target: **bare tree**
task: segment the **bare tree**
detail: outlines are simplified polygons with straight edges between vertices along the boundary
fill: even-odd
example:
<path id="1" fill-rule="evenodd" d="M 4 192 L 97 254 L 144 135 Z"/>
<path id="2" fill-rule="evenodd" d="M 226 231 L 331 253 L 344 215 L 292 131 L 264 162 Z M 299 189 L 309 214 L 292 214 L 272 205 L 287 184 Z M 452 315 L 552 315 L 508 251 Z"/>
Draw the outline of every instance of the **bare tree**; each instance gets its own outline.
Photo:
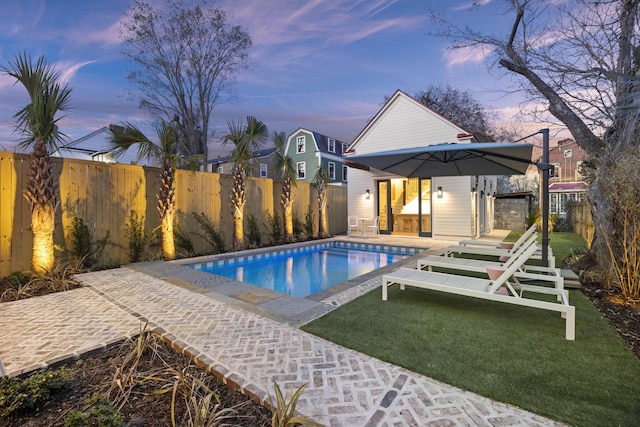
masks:
<path id="1" fill-rule="evenodd" d="M 616 217 L 617 206 L 605 184 L 612 166 L 634 155 L 634 150 L 640 142 L 637 123 L 637 110 L 640 105 L 638 86 L 638 71 L 640 64 L 638 0 L 573 0 L 562 2 L 550 2 L 543 0 L 511 0 L 502 2 L 501 10 L 495 12 L 511 14 L 513 18 L 512 24 L 502 37 L 478 32 L 470 28 L 460 28 L 444 21 L 444 30 L 439 34 L 452 40 L 454 49 L 483 49 L 488 52 L 491 63 L 522 77 L 520 88 L 528 94 L 532 102 L 539 103 L 569 129 L 576 141 L 589 154 L 594 178 L 590 190 L 593 218 L 599 235 L 616 236 L 622 232 Z M 602 267 L 610 265 L 611 257 L 602 238 L 595 237 L 591 254 Z M 640 187 L 633 193 L 640 195 Z"/>
<path id="2" fill-rule="evenodd" d="M 228 22 L 226 12 L 219 7 L 207 5 L 207 0 L 200 0 L 201 5 L 194 5 L 188 0 L 165 0 L 162 10 L 140 0 L 134 0 L 126 12 L 121 28 L 125 44 L 123 54 L 135 63 L 135 68 L 128 74 L 128 80 L 136 86 L 138 91 L 132 93 L 139 99 L 140 107 L 149 112 L 158 119 L 176 126 L 182 142 L 181 155 L 202 155 L 206 160 L 208 152 L 207 145 L 211 115 L 215 106 L 230 99 L 237 73 L 247 66 L 249 49 L 252 43 L 249 35 L 241 26 L 233 26 Z"/>

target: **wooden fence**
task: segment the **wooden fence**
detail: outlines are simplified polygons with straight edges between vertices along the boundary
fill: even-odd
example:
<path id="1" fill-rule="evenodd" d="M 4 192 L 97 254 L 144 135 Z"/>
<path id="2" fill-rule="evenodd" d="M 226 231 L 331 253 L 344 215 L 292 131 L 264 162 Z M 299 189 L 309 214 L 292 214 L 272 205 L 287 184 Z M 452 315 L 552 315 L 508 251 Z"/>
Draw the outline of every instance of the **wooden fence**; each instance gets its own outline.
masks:
<path id="1" fill-rule="evenodd" d="M 59 178 L 60 205 L 56 213 L 55 244 L 61 248 L 69 247 L 69 230 L 75 217 L 81 218 L 93 232 L 96 240 L 109 235 L 110 244 L 105 249 L 100 261 L 102 267 L 128 263 L 128 239 L 125 232 L 133 210 L 144 219 L 145 230 L 152 230 L 159 225 L 156 198 L 159 181 L 159 169 L 140 166 L 55 158 L 54 162 Z M 0 152 L 0 278 L 14 271 L 30 269 L 32 239 L 29 205 L 23 196 L 28 172 L 28 155 Z M 205 213 L 222 232 L 227 246 L 231 246 L 233 220 L 228 196 L 232 187 L 232 176 L 179 170 L 176 177 L 176 196 L 178 219 L 193 242 L 197 253 L 206 253 L 210 251 L 206 242 L 196 234 L 201 230 L 192 213 Z M 276 208 L 281 219 L 282 213 L 279 207 L 281 184 L 265 178 L 247 178 L 247 202 L 245 208 L 245 220 L 248 212 L 254 215 L 260 225 L 266 224 L 267 214 L 273 214 Z M 333 235 L 345 233 L 347 228 L 347 187 L 329 186 L 329 232 Z M 313 214 L 316 234 L 318 223 L 316 187 L 307 183 L 297 183 L 293 190 L 295 215 L 302 220 L 310 208 Z"/>
<path id="2" fill-rule="evenodd" d="M 594 233 L 594 226 L 591 215 L 590 206 L 587 201 L 572 203 L 572 211 L 574 232 L 582 237 L 590 247 Z"/>

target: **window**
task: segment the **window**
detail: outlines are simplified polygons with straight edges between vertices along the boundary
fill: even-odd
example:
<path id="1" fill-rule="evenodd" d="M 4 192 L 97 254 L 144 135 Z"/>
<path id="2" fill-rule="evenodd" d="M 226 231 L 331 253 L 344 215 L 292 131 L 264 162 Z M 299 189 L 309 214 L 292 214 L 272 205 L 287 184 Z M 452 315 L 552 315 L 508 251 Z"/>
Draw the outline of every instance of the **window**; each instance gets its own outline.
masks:
<path id="1" fill-rule="evenodd" d="M 552 163 L 553 167 L 553 171 L 549 171 L 549 177 L 551 178 L 560 177 L 560 163 Z"/>
<path id="2" fill-rule="evenodd" d="M 297 165 L 297 179 L 305 179 L 306 177 L 306 162 L 298 162 Z"/>
<path id="3" fill-rule="evenodd" d="M 218 167 L 217 168 L 217 173 L 219 174 L 223 174 L 224 172 L 223 173 L 223 168 L 224 167 L 220 166 Z"/>
<path id="4" fill-rule="evenodd" d="M 575 178 L 576 180 L 580 180 L 582 177 L 582 161 L 577 161 L 576 164 Z"/>
<path id="5" fill-rule="evenodd" d="M 343 165 L 342 168 L 342 181 L 347 181 L 347 171 L 348 167 L 345 165 Z"/>
<path id="6" fill-rule="evenodd" d="M 329 162 L 328 165 L 328 169 L 329 177 L 331 180 L 335 180 L 335 171 L 336 173 L 335 163 L 331 162 Z"/>
<path id="7" fill-rule="evenodd" d="M 335 153 L 335 139 L 331 138 L 328 138 L 328 151 L 332 153 Z"/>
<path id="8" fill-rule="evenodd" d="M 563 152 L 564 157 L 567 158 L 571 158 L 572 156 L 572 149 L 565 149 Z"/>
<path id="9" fill-rule="evenodd" d="M 296 139 L 296 153 L 299 154 L 305 153 L 305 136 L 298 136 Z"/>
<path id="10" fill-rule="evenodd" d="M 343 155 L 347 150 L 348 148 L 348 144 L 344 143 L 342 145 L 342 151 Z"/>
<path id="11" fill-rule="evenodd" d="M 559 214 L 562 215 L 566 214 L 567 209 L 569 200 L 569 194 L 565 193 L 560 193 L 559 196 L 560 196 L 559 207 Z"/>
<path id="12" fill-rule="evenodd" d="M 262 164 L 261 162 L 260 167 L 260 177 L 266 178 L 267 176 L 267 164 Z"/>
<path id="13" fill-rule="evenodd" d="M 550 204 L 549 211 L 550 209 L 550 214 L 558 214 L 558 207 L 557 200 L 558 194 L 550 194 Z"/>

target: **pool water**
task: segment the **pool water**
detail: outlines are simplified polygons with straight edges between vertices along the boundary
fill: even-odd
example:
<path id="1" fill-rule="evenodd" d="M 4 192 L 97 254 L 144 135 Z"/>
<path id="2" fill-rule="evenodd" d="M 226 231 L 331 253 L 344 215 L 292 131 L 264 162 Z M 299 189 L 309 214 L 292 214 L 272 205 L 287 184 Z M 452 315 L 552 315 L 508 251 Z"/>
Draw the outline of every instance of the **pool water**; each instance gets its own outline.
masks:
<path id="1" fill-rule="evenodd" d="M 351 248 L 324 245 L 306 247 L 300 250 L 273 253 L 258 257 L 244 257 L 217 263 L 198 264 L 191 267 L 202 271 L 299 297 L 306 297 L 333 286 L 403 259 L 417 251 L 406 251 L 413 248 L 404 248 L 400 254 L 397 248 L 385 246 L 383 251 Z"/>

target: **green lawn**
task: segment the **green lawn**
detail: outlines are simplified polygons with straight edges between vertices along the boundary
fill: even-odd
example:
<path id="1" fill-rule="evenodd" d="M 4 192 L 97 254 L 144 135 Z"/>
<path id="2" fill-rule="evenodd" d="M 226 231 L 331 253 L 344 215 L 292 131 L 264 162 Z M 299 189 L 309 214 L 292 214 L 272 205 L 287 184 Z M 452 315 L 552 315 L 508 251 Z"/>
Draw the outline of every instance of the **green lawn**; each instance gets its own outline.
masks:
<path id="1" fill-rule="evenodd" d="M 425 375 L 499 401 L 505 402 L 556 420 L 579 426 L 600 426 L 605 425 L 640 426 L 640 362 L 613 329 L 579 290 L 571 290 L 570 301 L 576 308 L 576 341 L 565 341 L 565 322 L 557 313 L 407 287 L 405 292 L 393 287 L 386 302 L 382 302 L 379 288 L 302 327 L 307 331 L 337 343 Z M 585 245 L 580 238 L 570 233 L 556 233 L 551 236 L 551 243 L 559 264 L 574 244 Z"/>

